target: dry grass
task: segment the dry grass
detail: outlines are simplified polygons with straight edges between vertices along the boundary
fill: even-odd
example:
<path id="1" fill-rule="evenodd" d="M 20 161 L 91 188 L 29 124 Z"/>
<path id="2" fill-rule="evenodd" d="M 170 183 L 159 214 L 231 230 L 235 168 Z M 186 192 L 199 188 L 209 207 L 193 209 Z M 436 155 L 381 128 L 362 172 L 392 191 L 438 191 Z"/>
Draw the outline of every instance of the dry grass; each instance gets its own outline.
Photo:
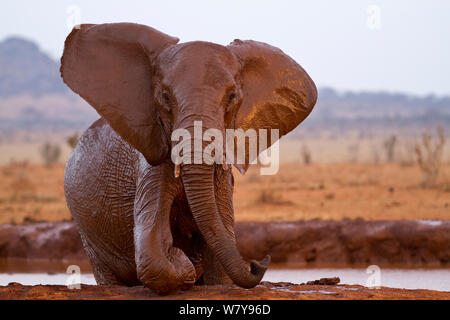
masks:
<path id="1" fill-rule="evenodd" d="M 446 141 L 442 127 L 437 127 L 438 138 L 438 142 L 432 144 L 432 140 L 431 135 L 427 132 L 423 133 L 422 138 L 422 147 L 418 143 L 415 148 L 417 156 L 417 160 L 423 174 L 422 185 L 424 187 L 433 187 L 436 185 L 440 171 L 442 163 L 443 149 Z"/>
<path id="2" fill-rule="evenodd" d="M 260 176 L 257 167 L 251 167 L 245 177 L 235 171 L 235 194 L 234 198 L 236 221 L 296 220 L 301 219 L 331 219 L 338 220 L 347 218 L 380 219 L 450 219 L 450 189 L 445 177 L 450 177 L 450 164 L 442 164 L 440 177 L 435 188 L 425 189 L 420 187 L 422 177 L 420 168 L 416 165 L 404 166 L 395 163 L 383 164 L 338 163 L 318 164 L 313 163 L 308 165 L 298 164 L 283 164 L 276 176 Z M 70 215 L 64 200 L 63 183 L 64 165 L 60 164 L 49 167 L 41 165 L 22 163 L 15 163 L 0 167 L 0 223 L 31 221 L 54 221 L 70 219 Z"/>
<path id="3" fill-rule="evenodd" d="M 65 203 L 63 188 L 63 183 L 64 165 L 59 164 L 49 167 L 43 165 L 29 164 L 21 162 L 0 167 L 0 179 L 1 183 L 0 192 L 0 223 L 20 223 L 24 221 L 56 221 L 69 219 L 70 215 Z"/>
<path id="4" fill-rule="evenodd" d="M 338 220 L 347 218 L 354 219 L 361 218 L 369 220 L 374 219 L 450 219 L 450 190 L 445 177 L 450 177 L 450 165 L 443 166 L 441 170 L 447 172 L 441 178 L 434 189 L 421 189 L 421 171 L 417 165 L 411 166 L 405 166 L 394 163 L 382 164 L 336 163 L 334 164 L 312 164 L 308 165 L 294 164 L 286 164 L 281 166 L 278 174 L 274 176 L 259 176 L 256 168 L 251 168 L 245 177 L 235 172 L 236 189 L 234 201 L 235 206 L 236 220 L 252 221 L 314 219 L 329 219 Z M 258 200 L 263 192 L 273 194 L 274 190 L 283 201 L 267 201 L 262 203 Z"/>

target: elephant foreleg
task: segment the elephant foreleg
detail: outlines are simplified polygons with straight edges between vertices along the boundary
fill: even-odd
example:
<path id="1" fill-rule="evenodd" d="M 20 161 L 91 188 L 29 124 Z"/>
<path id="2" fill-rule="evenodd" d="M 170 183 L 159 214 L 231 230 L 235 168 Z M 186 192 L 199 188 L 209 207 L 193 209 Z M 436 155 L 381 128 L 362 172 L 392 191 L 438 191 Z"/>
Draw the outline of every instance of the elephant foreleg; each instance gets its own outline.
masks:
<path id="1" fill-rule="evenodd" d="M 137 184 L 134 219 L 135 258 L 138 278 L 143 284 L 159 293 L 165 293 L 182 288 L 192 286 L 197 278 L 194 266 L 182 250 L 173 246 L 173 239 L 170 228 L 170 214 L 172 205 L 177 192 L 176 183 L 169 181 L 173 175 L 173 165 L 165 164 L 150 169 L 146 162 L 142 161 Z"/>

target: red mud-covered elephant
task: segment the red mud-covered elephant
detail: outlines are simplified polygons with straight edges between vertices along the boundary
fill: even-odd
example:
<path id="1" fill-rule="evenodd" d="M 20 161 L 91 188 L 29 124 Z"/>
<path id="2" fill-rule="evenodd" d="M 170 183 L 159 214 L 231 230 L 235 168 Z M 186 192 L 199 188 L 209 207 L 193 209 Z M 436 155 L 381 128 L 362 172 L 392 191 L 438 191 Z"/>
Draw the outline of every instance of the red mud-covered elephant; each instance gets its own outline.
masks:
<path id="1" fill-rule="evenodd" d="M 147 26 L 132 23 L 84 24 L 74 29 L 67 38 L 61 62 L 61 74 L 66 84 L 88 102 L 101 116 L 81 137 L 67 164 L 64 183 L 67 204 L 78 227 L 98 284 L 144 285 L 161 294 L 198 284 L 234 283 L 245 288 L 252 288 L 260 282 L 270 261 L 270 257 L 247 264 L 238 252 L 234 233 L 233 190 L 233 174 L 229 166 L 201 163 L 174 165 L 171 156 L 172 147 L 171 132 L 181 128 L 191 133 L 194 121 L 202 121 L 204 129 L 213 128 L 223 132 L 230 128 L 279 130 L 280 137 L 292 130 L 308 116 L 316 102 L 317 91 L 314 83 L 302 67 L 279 49 L 261 42 L 235 40 L 227 46 L 199 41 L 180 43 L 178 39 Z M 242 173 L 249 167 L 247 163 L 240 167 Z"/>

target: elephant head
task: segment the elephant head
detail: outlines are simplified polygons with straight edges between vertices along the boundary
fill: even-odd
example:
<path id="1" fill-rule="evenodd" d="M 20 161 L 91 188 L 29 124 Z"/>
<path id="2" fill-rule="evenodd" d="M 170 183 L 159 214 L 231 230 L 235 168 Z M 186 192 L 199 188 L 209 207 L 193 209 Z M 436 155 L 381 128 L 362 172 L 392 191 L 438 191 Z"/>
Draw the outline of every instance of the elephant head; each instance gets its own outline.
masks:
<path id="1" fill-rule="evenodd" d="M 278 129 L 281 136 L 295 128 L 311 111 L 317 99 L 317 91 L 313 82 L 301 66 L 280 50 L 262 42 L 235 40 L 228 46 L 198 41 L 179 44 L 177 39 L 146 26 L 128 23 L 95 25 L 82 25 L 72 31 L 66 40 L 64 53 L 61 62 L 61 74 L 66 84 L 94 107 L 97 111 L 123 139 L 139 151 L 152 166 L 157 166 L 169 158 L 172 147 L 171 134 L 175 129 L 185 129 L 192 133 L 194 121 L 202 121 L 203 129 L 214 128 L 223 132 L 228 128 L 256 129 Z M 184 164 L 181 168 L 181 179 L 193 217 L 203 237 L 229 277 L 238 285 L 249 288 L 258 284 L 266 270 L 268 259 L 260 263 L 252 260 L 250 268 L 242 259 L 233 240 L 225 229 L 219 213 L 214 192 L 214 164 Z M 246 161 L 240 168 L 244 173 L 252 160 L 248 155 Z"/>

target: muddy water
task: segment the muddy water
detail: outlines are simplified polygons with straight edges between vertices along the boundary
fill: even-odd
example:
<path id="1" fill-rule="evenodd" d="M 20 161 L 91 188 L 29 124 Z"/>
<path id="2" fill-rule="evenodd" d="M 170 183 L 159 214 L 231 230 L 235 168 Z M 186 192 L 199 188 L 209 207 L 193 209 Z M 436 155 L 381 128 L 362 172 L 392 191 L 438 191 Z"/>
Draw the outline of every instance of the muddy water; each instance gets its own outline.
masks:
<path id="1" fill-rule="evenodd" d="M 42 273 L 16 273 L 10 274 L 0 273 L 0 286 L 4 286 L 11 282 L 17 282 L 24 285 L 37 285 L 41 284 L 48 285 L 62 285 L 78 283 L 95 285 L 96 283 L 93 274 L 81 274 L 79 278 L 75 278 L 69 274 L 63 273 L 52 274 Z M 72 281 L 72 279 L 79 279 L 82 281 Z"/>
<path id="2" fill-rule="evenodd" d="M 443 291 L 450 291 L 450 269 L 381 269 L 379 274 L 379 282 L 381 286 L 397 288 L 416 289 L 429 289 Z M 373 281 L 378 275 L 370 274 L 366 273 L 366 269 L 276 269 L 272 270 L 268 270 L 263 280 L 265 281 L 303 283 L 312 280 L 319 279 L 325 277 L 340 277 L 342 284 L 352 284 L 367 285 L 368 278 Z M 18 282 L 25 285 L 48 284 L 66 284 L 69 279 L 73 280 L 80 279 L 82 284 L 96 284 L 94 277 L 91 273 L 81 273 L 78 278 L 65 273 L 27 273 L 23 272 L 17 273 L 1 273 L 4 270 L 0 270 L 0 281 L 0 285 L 6 285 L 11 282 Z M 377 282 L 370 282 L 374 284 Z"/>
<path id="3" fill-rule="evenodd" d="M 369 285 L 373 286 L 378 277 L 380 286 L 409 289 L 427 289 L 443 291 L 450 291 L 450 269 L 382 269 L 378 271 L 367 273 L 367 269 L 282 269 L 268 270 L 263 280 L 275 282 L 279 282 L 284 281 L 296 283 L 305 283 L 308 281 L 328 277 L 339 277 L 342 284 L 356 284 L 365 286 Z"/>

